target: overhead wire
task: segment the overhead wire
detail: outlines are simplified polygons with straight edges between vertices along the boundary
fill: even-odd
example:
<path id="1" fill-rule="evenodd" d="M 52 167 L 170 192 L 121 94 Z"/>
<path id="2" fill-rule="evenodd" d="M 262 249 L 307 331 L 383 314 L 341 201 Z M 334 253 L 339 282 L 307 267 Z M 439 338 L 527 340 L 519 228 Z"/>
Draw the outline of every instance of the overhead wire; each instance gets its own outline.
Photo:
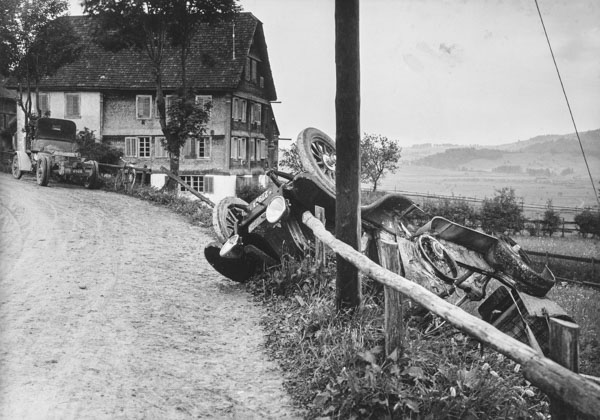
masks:
<path id="1" fill-rule="evenodd" d="M 537 10 L 542 26 L 552 58 L 559 80 L 563 93 L 569 112 L 571 119 L 579 144 L 587 170 L 592 186 L 597 203 L 600 209 L 600 199 L 596 188 L 594 182 L 587 159 L 583 146 L 575 121 L 573 114 L 563 82 L 555 57 L 549 38 L 543 18 L 539 7 L 538 0 L 534 0 Z"/>

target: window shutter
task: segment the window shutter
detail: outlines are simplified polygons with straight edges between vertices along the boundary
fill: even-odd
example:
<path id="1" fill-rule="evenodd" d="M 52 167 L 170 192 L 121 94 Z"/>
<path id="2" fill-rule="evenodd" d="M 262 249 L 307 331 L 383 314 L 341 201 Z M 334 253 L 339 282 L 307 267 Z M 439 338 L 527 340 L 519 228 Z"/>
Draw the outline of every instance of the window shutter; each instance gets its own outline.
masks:
<path id="1" fill-rule="evenodd" d="M 138 155 L 138 141 L 137 137 L 126 137 L 125 140 L 125 156 L 128 157 L 137 157 Z"/>
<path id="2" fill-rule="evenodd" d="M 165 139 L 164 137 L 155 137 L 154 154 L 155 158 L 160 158 L 167 157 L 167 152 L 163 146 L 161 141 Z"/>
<path id="3" fill-rule="evenodd" d="M 239 100 L 236 98 L 234 98 L 233 101 L 232 118 L 233 120 L 237 120 L 238 119 L 239 109 Z"/>
<path id="4" fill-rule="evenodd" d="M 38 98 L 38 106 L 41 111 L 42 116 L 43 116 L 50 111 L 49 106 L 49 95 L 47 94 L 40 94 Z"/>
<path id="5" fill-rule="evenodd" d="M 231 139 L 231 150 L 230 157 L 233 159 L 237 159 L 238 157 L 238 138 L 234 137 L 232 138 Z"/>
<path id="6" fill-rule="evenodd" d="M 245 75 L 245 79 L 246 81 L 250 81 L 251 79 L 251 59 L 248 57 L 246 57 Z"/>
<path id="7" fill-rule="evenodd" d="M 239 138 L 239 158 L 243 160 L 244 160 L 247 158 L 246 147 L 246 138 Z"/>
<path id="8" fill-rule="evenodd" d="M 214 191 L 214 181 L 212 176 L 205 176 L 204 179 L 204 192 L 207 193 L 213 193 Z"/>
<path id="9" fill-rule="evenodd" d="M 136 95 L 136 119 L 147 119 L 151 118 L 152 98 L 150 95 Z"/>
<path id="10" fill-rule="evenodd" d="M 247 115 L 246 117 L 247 111 L 247 101 L 245 100 L 241 100 L 241 120 L 242 122 L 246 122 L 247 120 Z"/>
<path id="11" fill-rule="evenodd" d="M 191 146 L 192 141 L 189 137 L 188 139 L 186 139 L 185 143 L 182 148 L 181 153 L 182 157 L 188 157 L 191 155 L 192 149 L 192 144 Z"/>
<path id="12" fill-rule="evenodd" d="M 262 108 L 261 104 L 256 104 L 256 114 L 257 112 L 256 118 L 256 122 L 259 127 L 261 125 L 262 117 Z"/>
<path id="13" fill-rule="evenodd" d="M 66 94 L 66 103 L 65 118 L 80 118 L 80 98 L 79 94 Z"/>

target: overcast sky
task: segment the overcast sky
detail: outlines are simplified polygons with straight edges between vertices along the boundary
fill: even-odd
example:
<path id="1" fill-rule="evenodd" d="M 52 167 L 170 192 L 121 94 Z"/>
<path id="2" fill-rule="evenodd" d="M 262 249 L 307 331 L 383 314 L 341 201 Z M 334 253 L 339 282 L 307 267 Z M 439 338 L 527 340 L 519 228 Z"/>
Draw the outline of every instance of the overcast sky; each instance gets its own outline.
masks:
<path id="1" fill-rule="evenodd" d="M 418 143 L 498 144 L 527 139 L 540 134 L 566 134 L 574 131 L 537 12 L 534 0 L 362 0 L 360 13 L 361 61 L 361 131 L 399 140 L 403 146 Z M 304 127 L 318 127 L 335 139 L 334 0 L 241 0 L 242 7 L 263 22 L 270 61 L 280 104 L 273 105 L 281 136 L 295 138 Z M 579 131 L 600 129 L 600 0 L 538 0 Z M 81 14 L 81 9 L 73 6 L 71 14 Z"/>

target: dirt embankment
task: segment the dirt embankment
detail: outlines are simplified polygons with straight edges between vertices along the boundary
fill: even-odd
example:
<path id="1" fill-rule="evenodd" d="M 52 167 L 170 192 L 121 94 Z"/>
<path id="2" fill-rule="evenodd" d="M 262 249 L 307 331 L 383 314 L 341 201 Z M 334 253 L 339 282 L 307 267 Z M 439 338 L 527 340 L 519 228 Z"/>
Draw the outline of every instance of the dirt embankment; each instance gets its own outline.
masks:
<path id="1" fill-rule="evenodd" d="M 125 196 L 51 182 L 49 187 L 38 187 L 33 178 L 13 179 L 9 174 L 0 174 L 0 417 L 6 419 L 165 418 L 294 418 L 294 412 L 282 386 L 281 373 L 262 351 L 263 333 L 258 324 L 261 310 L 252 304 L 241 288 L 213 271 L 203 257 L 203 246 L 212 239 L 205 230 L 189 225 L 184 219 L 162 208 Z"/>

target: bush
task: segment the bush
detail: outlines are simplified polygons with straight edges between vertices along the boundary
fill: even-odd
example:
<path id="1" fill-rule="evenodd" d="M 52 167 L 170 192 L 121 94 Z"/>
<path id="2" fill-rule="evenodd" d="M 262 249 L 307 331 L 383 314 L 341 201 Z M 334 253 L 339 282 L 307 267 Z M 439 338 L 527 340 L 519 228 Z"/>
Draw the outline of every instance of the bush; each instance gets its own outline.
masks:
<path id="1" fill-rule="evenodd" d="M 430 217 L 439 216 L 460 224 L 467 226 L 475 226 L 478 219 L 476 210 L 464 200 L 459 198 L 454 199 L 444 198 L 445 199 L 433 200 L 428 200 L 423 203 L 423 211 Z"/>
<path id="2" fill-rule="evenodd" d="M 581 213 L 577 214 L 574 219 L 579 228 L 579 232 L 585 237 L 587 234 L 591 234 L 593 236 L 600 236 L 600 212 L 592 210 L 588 208 Z"/>
<path id="3" fill-rule="evenodd" d="M 237 188 L 236 192 L 236 196 L 244 200 L 249 203 L 256 198 L 263 192 L 265 191 L 265 188 L 260 185 L 256 184 L 244 184 Z"/>
<path id="4" fill-rule="evenodd" d="M 115 164 L 119 164 L 120 159 L 123 155 L 122 151 L 112 147 L 109 144 L 96 142 L 95 132 L 90 130 L 86 127 L 84 130 L 79 132 L 76 140 L 79 146 L 79 150 L 83 158 L 90 160 L 94 160 L 100 163 Z"/>
<path id="5" fill-rule="evenodd" d="M 548 234 L 548 236 L 552 236 L 558 229 L 560 225 L 561 219 L 558 213 L 554 209 L 552 204 L 552 200 L 547 200 L 547 208 L 544 214 L 543 224 L 543 228 L 544 234 Z"/>
<path id="6" fill-rule="evenodd" d="M 518 232 L 522 230 L 524 226 L 524 219 L 522 215 L 522 209 L 518 202 L 513 188 L 505 187 L 497 191 L 497 195 L 490 199 L 487 198 L 483 200 L 481 211 L 481 221 L 482 227 L 487 233 L 502 234 L 506 232 Z"/>

